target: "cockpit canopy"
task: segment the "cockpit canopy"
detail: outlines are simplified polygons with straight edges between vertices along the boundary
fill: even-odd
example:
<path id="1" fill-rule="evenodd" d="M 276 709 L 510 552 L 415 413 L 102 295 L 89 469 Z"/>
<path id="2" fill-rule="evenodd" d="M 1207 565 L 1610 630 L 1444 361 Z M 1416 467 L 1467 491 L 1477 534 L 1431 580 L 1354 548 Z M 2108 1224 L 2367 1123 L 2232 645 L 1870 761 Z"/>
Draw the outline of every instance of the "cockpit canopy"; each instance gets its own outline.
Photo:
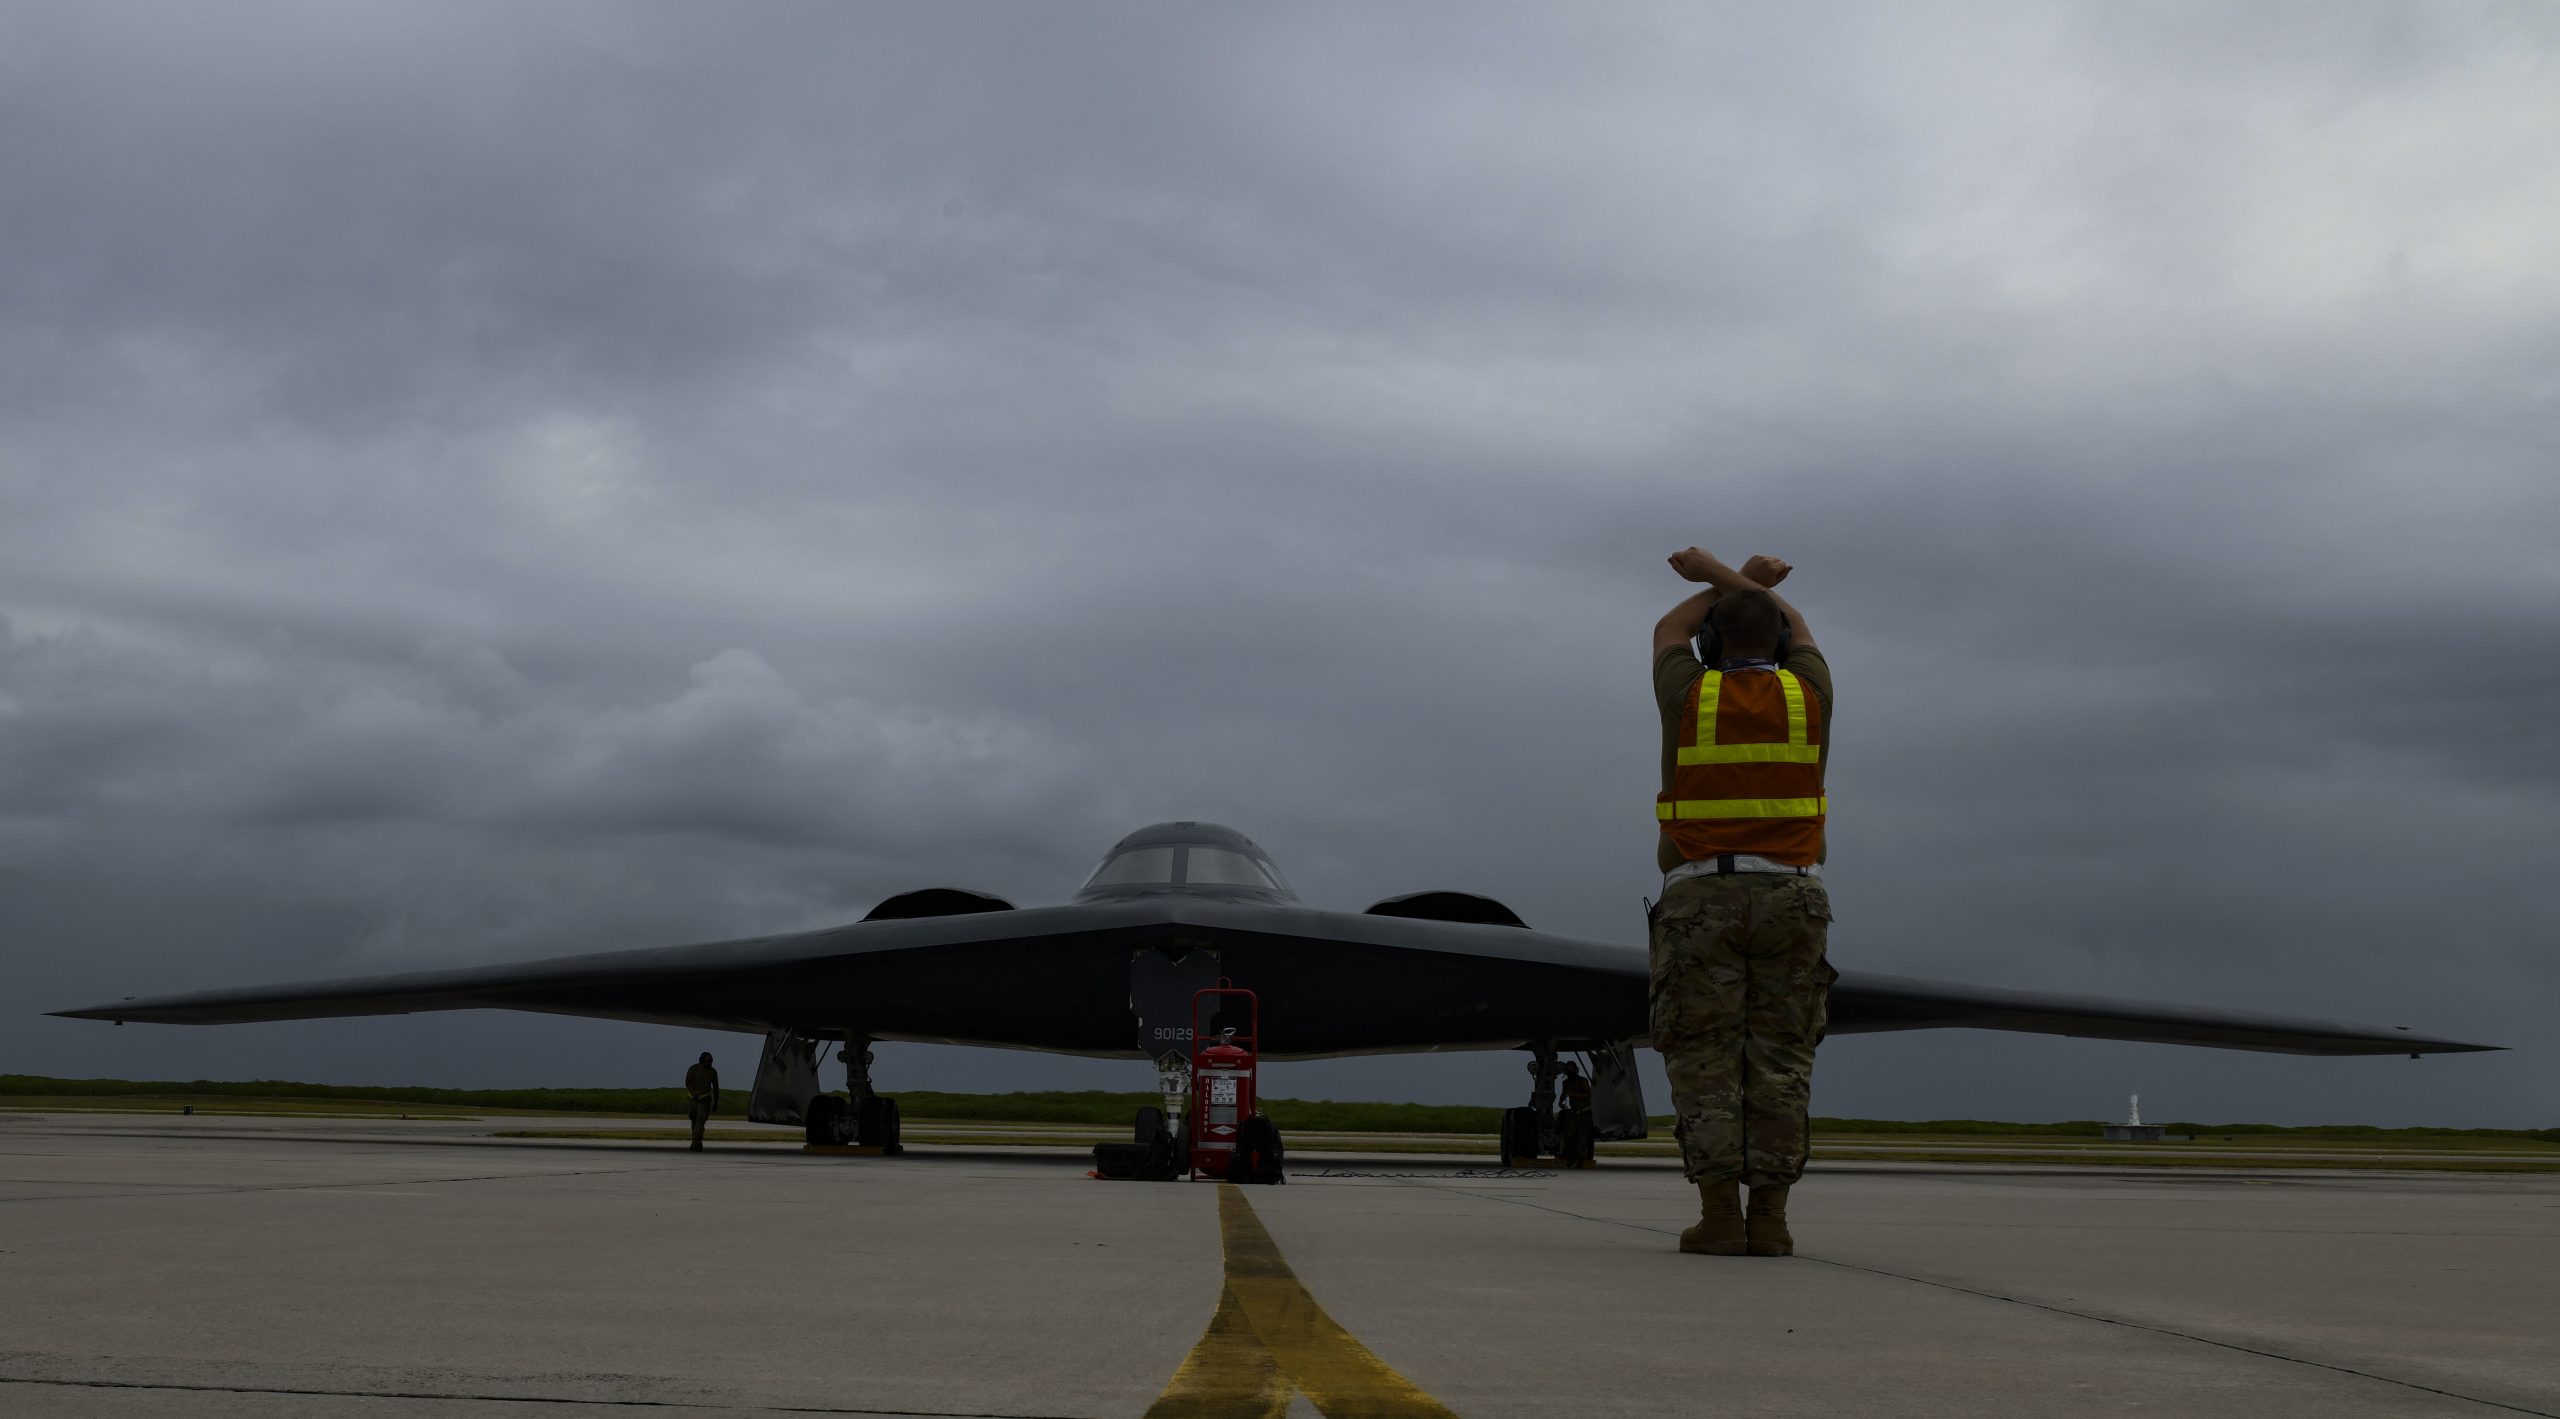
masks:
<path id="1" fill-rule="evenodd" d="M 1129 834 L 1113 847 L 1073 899 L 1083 902 L 1165 892 L 1181 892 L 1250 900 L 1294 902 L 1298 898 L 1267 854 L 1243 834 L 1214 823 L 1181 821 L 1156 824 Z"/>

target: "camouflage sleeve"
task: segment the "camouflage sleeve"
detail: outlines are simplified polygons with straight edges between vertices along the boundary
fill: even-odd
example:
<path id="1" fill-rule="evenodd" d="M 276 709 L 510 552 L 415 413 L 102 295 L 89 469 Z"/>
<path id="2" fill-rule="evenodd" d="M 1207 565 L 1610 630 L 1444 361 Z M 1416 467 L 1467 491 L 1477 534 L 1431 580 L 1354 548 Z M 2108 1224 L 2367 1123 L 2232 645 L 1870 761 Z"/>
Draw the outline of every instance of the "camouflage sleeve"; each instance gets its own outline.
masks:
<path id="1" fill-rule="evenodd" d="M 1794 673 L 1813 687 L 1821 703 L 1824 732 L 1824 740 L 1828 741 L 1833 709 L 1833 682 L 1826 658 L 1817 647 L 1804 647 L 1791 650 L 1786 659 L 1784 668 Z"/>
<path id="2" fill-rule="evenodd" d="M 1688 646 L 1675 646 L 1658 654 L 1654 668 L 1654 689 L 1658 709 L 1666 719 L 1676 714 L 1685 703 L 1689 686 L 1703 674 L 1705 668 Z"/>

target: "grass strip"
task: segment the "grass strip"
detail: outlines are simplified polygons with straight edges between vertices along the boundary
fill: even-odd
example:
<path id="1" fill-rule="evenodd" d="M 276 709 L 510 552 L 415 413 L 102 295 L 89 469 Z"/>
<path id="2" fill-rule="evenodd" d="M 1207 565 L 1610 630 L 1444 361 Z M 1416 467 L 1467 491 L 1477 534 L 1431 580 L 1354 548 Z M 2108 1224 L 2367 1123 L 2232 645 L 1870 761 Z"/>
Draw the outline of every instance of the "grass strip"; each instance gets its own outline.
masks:
<path id="1" fill-rule="evenodd" d="M 61 1096 L 0 1094 L 0 1109 L 84 1113 L 163 1113 L 191 1109 L 198 1114 L 237 1116 L 418 1119 L 447 1119 L 475 1121 L 484 1114 L 447 1105 L 409 1105 L 361 1100 L 238 1099 L 217 1095 L 204 1096 L 186 1095 Z"/>
<path id="2" fill-rule="evenodd" d="M 2560 1172 L 2560 1156 L 2544 1162 L 2467 1157 L 2459 1153 L 2418 1154 L 2387 1158 L 2285 1158 L 2127 1153 L 2054 1156 L 2043 1152 L 1996 1153 L 1864 1152 L 1852 1149 L 1817 1149 L 1816 1161 L 2258 1171 L 2408 1171 L 2518 1173 Z M 1451 1138 L 1401 1142 L 1389 1149 L 1356 1137 L 1292 1138 L 1288 1144 L 1292 1154 L 1381 1153 L 1471 1157 L 1488 1155 L 1494 1143 L 1491 1135 L 1478 1139 Z M 1085 1147 L 1096 1141 L 1091 1134 L 1022 1132 L 978 1133 L 957 1130 L 909 1140 L 920 1145 L 968 1147 Z M 489 1135 L 498 1138 L 650 1142 L 680 1145 L 690 1137 L 684 1128 L 505 1130 Z M 797 1147 L 802 1140 L 789 1133 L 713 1129 L 705 1135 L 712 1142 Z M 1670 1144 L 1601 1144 L 1602 1158 L 1669 1158 L 1677 1155 Z"/>
<path id="3" fill-rule="evenodd" d="M 575 1115 L 584 1114 L 682 1117 L 687 1105 L 682 1088 L 626 1089 L 539 1088 L 470 1090 L 413 1086 L 325 1085 L 288 1081 L 137 1081 L 0 1074 L 0 1106 L 53 1107 L 211 1108 L 218 1101 L 259 1101 L 271 1107 L 299 1110 L 315 1107 L 491 1114 Z M 908 1120 L 1127 1127 L 1138 1108 L 1161 1105 L 1155 1092 L 1041 1091 L 977 1094 L 903 1089 L 895 1093 Z M 2289 1145 L 2352 1144 L 2359 1147 L 2560 1147 L 2560 1129 L 2383 1128 L 2360 1125 L 2293 1126 L 2172 1122 L 2165 1129 L 2200 1143 L 2215 1141 Z M 1368 1132 L 1491 1136 L 1497 1131 L 1501 1108 L 1475 1106 L 1277 1098 L 1260 1101 L 1284 1132 Z M 1817 1136 L 1917 1138 L 1993 1142 L 2040 1140 L 2102 1141 L 2102 1123 L 2092 1120 L 2033 1123 L 1962 1119 L 1903 1121 L 1818 1117 L 1810 1121 Z M 747 1091 L 743 1077 L 725 1091 L 720 1117 L 743 1120 Z M 1651 1122 L 1667 1136 L 1673 1120 L 1662 1115 Z"/>

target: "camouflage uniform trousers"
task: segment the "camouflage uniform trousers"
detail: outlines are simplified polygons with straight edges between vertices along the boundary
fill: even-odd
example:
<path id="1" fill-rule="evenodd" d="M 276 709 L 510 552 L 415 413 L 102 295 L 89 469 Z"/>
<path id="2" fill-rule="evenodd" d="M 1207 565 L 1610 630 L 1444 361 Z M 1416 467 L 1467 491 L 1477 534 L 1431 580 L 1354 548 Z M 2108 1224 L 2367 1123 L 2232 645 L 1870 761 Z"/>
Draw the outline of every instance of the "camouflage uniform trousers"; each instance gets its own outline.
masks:
<path id="1" fill-rule="evenodd" d="M 1811 1069 L 1827 1020 L 1827 994 L 1838 973 L 1825 960 L 1830 901 L 1818 879 L 1773 873 L 1691 877 L 1671 885 L 1651 915 L 1651 1042 L 1666 1061 L 1686 1176 L 1693 1182 L 1739 1181 L 1752 1188 L 1789 1185 L 1801 1176 L 1809 1150 L 1807 1118 Z"/>

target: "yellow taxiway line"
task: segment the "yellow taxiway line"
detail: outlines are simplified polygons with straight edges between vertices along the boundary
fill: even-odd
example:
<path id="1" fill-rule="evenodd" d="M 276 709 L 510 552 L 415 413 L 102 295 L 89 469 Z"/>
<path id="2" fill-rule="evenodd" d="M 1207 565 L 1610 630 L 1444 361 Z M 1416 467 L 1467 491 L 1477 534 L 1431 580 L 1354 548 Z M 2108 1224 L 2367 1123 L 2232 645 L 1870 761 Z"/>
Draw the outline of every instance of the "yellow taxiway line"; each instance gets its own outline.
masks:
<path id="1" fill-rule="evenodd" d="M 1457 1419 L 1452 1412 L 1378 1358 L 1325 1312 L 1296 1277 L 1237 1184 L 1218 1184 L 1225 1281 L 1219 1302 L 1204 1333 L 1145 1416 L 1155 1419 L 1282 1419 L 1293 1390 L 1304 1393 L 1327 1419 Z"/>

